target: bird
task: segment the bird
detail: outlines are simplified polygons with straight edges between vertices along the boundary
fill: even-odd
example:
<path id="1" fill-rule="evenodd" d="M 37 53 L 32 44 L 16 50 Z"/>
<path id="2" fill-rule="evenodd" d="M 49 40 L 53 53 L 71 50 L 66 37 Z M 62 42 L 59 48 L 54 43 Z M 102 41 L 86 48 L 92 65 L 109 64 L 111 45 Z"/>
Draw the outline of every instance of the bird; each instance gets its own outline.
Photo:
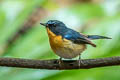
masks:
<path id="1" fill-rule="evenodd" d="M 61 58 L 67 59 L 71 59 L 76 57 L 79 56 L 79 62 L 80 64 L 81 54 L 81 53 L 87 49 L 87 45 L 92 45 L 90 46 L 96 47 L 96 43 L 95 45 L 91 40 L 104 39 L 110 39 L 112 38 L 98 35 L 86 35 L 82 33 L 76 31 L 67 27 L 62 21 L 56 20 L 50 20 L 45 23 L 39 23 L 44 26 L 45 26 L 48 35 L 51 48 L 55 54 L 59 56 L 60 57 L 60 61 L 63 59 Z"/>

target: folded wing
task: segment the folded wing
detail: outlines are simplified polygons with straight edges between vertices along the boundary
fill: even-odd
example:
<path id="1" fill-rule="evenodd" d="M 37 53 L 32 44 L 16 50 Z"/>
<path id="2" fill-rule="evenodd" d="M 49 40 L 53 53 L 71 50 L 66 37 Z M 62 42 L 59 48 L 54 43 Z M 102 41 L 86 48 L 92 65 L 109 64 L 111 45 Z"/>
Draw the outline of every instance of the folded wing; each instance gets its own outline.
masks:
<path id="1" fill-rule="evenodd" d="M 70 29 L 66 32 L 65 33 L 63 36 L 63 38 L 70 40 L 75 43 L 78 44 L 89 44 L 93 46 L 93 47 L 97 47 L 96 46 L 95 44 L 91 42 L 89 38 L 86 37 L 88 36 L 83 35 L 78 32 L 75 31 L 71 29 Z"/>

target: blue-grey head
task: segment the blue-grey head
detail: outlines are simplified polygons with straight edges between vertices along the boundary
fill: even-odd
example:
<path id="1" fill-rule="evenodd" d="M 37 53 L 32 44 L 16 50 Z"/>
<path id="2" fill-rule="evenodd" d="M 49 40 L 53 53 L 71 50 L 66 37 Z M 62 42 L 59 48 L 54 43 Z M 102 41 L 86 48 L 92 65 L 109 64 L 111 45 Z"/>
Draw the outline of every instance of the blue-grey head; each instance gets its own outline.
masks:
<path id="1" fill-rule="evenodd" d="M 50 20 L 46 23 L 39 23 L 42 25 L 46 27 L 50 27 L 48 28 L 53 27 L 66 27 L 64 23 L 60 21 L 56 20 Z"/>
<path id="2" fill-rule="evenodd" d="M 59 33 L 64 31 L 68 28 L 66 26 L 63 22 L 56 20 L 50 20 L 46 23 L 39 23 L 42 25 L 46 27 L 47 28 L 48 28 L 53 32 L 57 34 L 59 34 Z"/>

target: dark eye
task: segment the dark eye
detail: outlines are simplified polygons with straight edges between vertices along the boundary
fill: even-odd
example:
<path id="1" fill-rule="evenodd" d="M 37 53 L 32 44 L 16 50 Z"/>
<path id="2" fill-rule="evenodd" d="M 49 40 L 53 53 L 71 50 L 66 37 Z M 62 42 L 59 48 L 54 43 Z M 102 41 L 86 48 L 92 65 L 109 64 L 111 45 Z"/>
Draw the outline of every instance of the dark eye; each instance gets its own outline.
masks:
<path id="1" fill-rule="evenodd" d="M 52 26 L 54 24 L 49 24 L 47 25 Z"/>
<path id="2" fill-rule="evenodd" d="M 56 24 L 47 24 L 52 27 L 56 27 Z"/>

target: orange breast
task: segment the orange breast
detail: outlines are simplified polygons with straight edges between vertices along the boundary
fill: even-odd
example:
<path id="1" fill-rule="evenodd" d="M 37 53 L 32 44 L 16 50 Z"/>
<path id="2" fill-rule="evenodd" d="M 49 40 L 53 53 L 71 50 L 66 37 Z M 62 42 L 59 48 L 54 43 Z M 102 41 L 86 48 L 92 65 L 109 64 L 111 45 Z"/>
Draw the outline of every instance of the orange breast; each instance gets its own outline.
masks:
<path id="1" fill-rule="evenodd" d="M 63 47 L 64 46 L 63 43 L 62 36 L 57 36 L 47 28 L 47 31 L 49 38 L 50 45 L 54 52 L 56 52 L 57 49 L 58 51 L 58 49 Z"/>

